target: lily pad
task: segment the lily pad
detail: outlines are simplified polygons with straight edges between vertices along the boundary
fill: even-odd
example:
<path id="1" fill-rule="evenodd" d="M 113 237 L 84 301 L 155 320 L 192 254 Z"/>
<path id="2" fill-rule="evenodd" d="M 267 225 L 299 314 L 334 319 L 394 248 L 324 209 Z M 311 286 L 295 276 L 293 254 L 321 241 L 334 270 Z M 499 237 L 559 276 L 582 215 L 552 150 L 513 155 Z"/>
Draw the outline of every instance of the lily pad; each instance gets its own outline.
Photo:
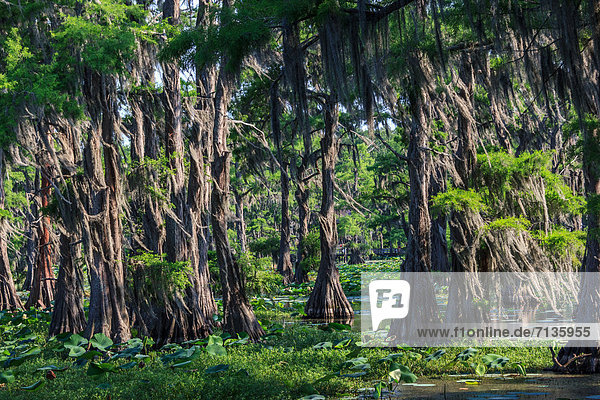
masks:
<path id="1" fill-rule="evenodd" d="M 218 364 L 205 370 L 205 373 L 209 374 L 213 374 L 221 372 L 228 370 L 229 366 L 230 365 L 224 364 Z"/>

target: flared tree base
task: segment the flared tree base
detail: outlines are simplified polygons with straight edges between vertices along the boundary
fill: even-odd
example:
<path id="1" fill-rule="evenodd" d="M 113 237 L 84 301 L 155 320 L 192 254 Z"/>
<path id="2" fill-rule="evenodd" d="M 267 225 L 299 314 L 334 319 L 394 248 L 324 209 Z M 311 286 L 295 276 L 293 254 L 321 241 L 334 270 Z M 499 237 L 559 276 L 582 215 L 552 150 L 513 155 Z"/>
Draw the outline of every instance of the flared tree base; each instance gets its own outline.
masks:
<path id="1" fill-rule="evenodd" d="M 334 322 L 348 324 L 352 324 L 354 317 L 354 312 L 351 305 L 343 291 L 339 281 L 327 279 L 316 285 L 309 298 L 305 307 L 306 319 L 317 320 L 324 322 Z"/>
<path id="2" fill-rule="evenodd" d="M 23 305 L 15 290 L 13 285 L 9 282 L 5 282 L 0 279 L 0 310 L 14 310 L 23 309 Z"/>
<path id="3" fill-rule="evenodd" d="M 244 332 L 248 334 L 250 340 L 255 342 L 262 337 L 265 333 L 258 321 L 251 307 L 245 302 L 234 302 L 227 305 L 227 308 L 224 313 L 224 321 L 222 327 L 224 331 L 234 335 L 238 333 Z"/>

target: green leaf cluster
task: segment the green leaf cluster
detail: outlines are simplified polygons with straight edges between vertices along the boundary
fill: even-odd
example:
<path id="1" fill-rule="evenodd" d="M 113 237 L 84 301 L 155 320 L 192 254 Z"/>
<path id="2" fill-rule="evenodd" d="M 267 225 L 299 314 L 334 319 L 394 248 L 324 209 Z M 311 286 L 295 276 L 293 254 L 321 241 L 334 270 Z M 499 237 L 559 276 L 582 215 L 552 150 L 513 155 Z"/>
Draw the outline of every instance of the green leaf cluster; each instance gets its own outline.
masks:
<path id="1" fill-rule="evenodd" d="M 432 206 L 431 210 L 434 215 L 440 215 L 447 214 L 453 211 L 468 212 L 479 212 L 485 210 L 486 207 L 480 194 L 474 191 L 473 189 L 465 190 L 457 188 L 452 188 L 447 191 L 437 194 L 432 200 Z"/>
<path id="2" fill-rule="evenodd" d="M 521 217 L 508 217 L 506 218 L 499 218 L 492 221 L 488 223 L 484 226 L 484 230 L 488 232 L 497 231 L 510 230 L 523 231 L 527 231 L 531 225 L 531 223 L 528 219 Z"/>
<path id="3" fill-rule="evenodd" d="M 192 273 L 192 268 L 189 261 L 170 262 L 165 260 L 166 255 L 160 255 L 150 252 L 142 252 L 129 258 L 130 262 L 130 268 L 134 270 L 138 268 L 143 268 L 145 272 L 147 286 L 154 286 L 159 285 L 166 289 L 168 293 L 172 293 L 178 290 L 180 291 L 191 285 L 188 275 Z"/>
<path id="4" fill-rule="evenodd" d="M 122 73 L 126 71 L 126 62 L 133 58 L 135 50 L 137 46 L 136 37 L 142 37 L 147 38 L 147 28 L 139 22 L 144 20 L 146 12 L 138 5 L 129 5 L 116 0 L 109 0 L 98 2 L 86 2 L 80 15 L 64 15 L 64 20 L 59 30 L 53 34 L 57 44 L 57 49 L 63 62 L 72 66 L 79 62 L 96 71 L 104 73 Z"/>
<path id="5" fill-rule="evenodd" d="M 577 264 L 584 254 L 585 249 L 586 237 L 587 236 L 585 231 L 569 231 L 562 227 L 558 226 L 546 235 L 544 232 L 534 232 L 534 236 L 538 241 L 543 249 L 553 257 L 560 257 L 569 256 L 573 259 L 573 264 Z"/>

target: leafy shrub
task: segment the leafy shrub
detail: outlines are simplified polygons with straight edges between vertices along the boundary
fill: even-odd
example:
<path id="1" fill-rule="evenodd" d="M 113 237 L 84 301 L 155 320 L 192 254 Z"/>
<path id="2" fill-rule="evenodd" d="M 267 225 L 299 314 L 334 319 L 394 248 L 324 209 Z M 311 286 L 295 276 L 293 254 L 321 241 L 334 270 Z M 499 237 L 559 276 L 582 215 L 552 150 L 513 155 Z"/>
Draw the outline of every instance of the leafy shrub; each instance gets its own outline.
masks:
<path id="1" fill-rule="evenodd" d="M 318 232 L 314 231 L 308 234 L 302 241 L 301 245 L 304 250 L 306 256 L 305 257 L 300 264 L 300 266 L 303 270 L 308 272 L 317 270 L 319 266 L 320 262 L 321 255 L 320 242 L 320 237 Z"/>
<path id="2" fill-rule="evenodd" d="M 279 250 L 280 240 L 279 236 L 274 235 L 265 237 L 249 242 L 248 246 L 251 251 L 259 256 L 265 257 L 270 256 L 274 261 L 277 257 Z"/>
<path id="3" fill-rule="evenodd" d="M 283 284 L 282 276 L 271 269 L 271 261 L 268 257 L 258 258 L 248 253 L 240 255 L 238 262 L 246 280 L 246 289 L 248 294 L 253 295 L 268 295 L 276 293 Z"/>
<path id="4" fill-rule="evenodd" d="M 167 292 L 171 293 L 177 290 L 182 290 L 189 286 L 190 282 L 187 275 L 192 273 L 192 269 L 189 261 L 171 262 L 166 261 L 164 254 L 160 255 L 149 252 L 143 252 L 133 256 L 129 259 L 131 271 L 143 269 L 145 279 L 145 283 L 147 287 L 159 285 L 163 287 Z"/>
<path id="5" fill-rule="evenodd" d="M 492 231 L 507 230 L 511 229 L 519 231 L 526 231 L 532 223 L 525 218 L 521 217 L 508 217 L 506 218 L 500 218 L 490 222 L 483 227 L 488 232 Z"/>
<path id="6" fill-rule="evenodd" d="M 479 193 L 478 193 L 471 189 L 467 190 L 463 190 L 458 188 L 452 188 L 447 191 L 436 195 L 432 201 L 432 214 L 437 215 L 446 214 L 452 211 L 469 211 L 478 212 L 485 209 L 485 205 Z"/>
<path id="7" fill-rule="evenodd" d="M 554 230 L 546 235 L 544 232 L 537 232 L 533 235 L 539 242 L 541 247 L 552 256 L 557 257 L 571 256 L 574 264 L 578 262 L 583 256 L 585 248 L 586 236 L 586 232 L 582 231 L 569 231 L 561 227 L 556 227 Z"/>
<path id="8" fill-rule="evenodd" d="M 562 176 L 551 172 L 551 166 L 552 152 L 534 151 L 536 152 L 525 152 L 517 157 L 503 152 L 491 152 L 487 154 L 479 154 L 477 158 L 478 166 L 476 177 L 479 186 L 487 188 L 487 195 L 486 202 L 488 206 L 503 201 L 509 191 L 529 190 L 523 183 L 531 177 L 541 177 L 545 186 L 545 198 L 550 214 L 566 213 L 574 215 L 583 213 L 585 202 L 583 198 L 573 193 L 571 189 L 566 185 Z M 519 196 L 523 197 L 524 193 Z"/>

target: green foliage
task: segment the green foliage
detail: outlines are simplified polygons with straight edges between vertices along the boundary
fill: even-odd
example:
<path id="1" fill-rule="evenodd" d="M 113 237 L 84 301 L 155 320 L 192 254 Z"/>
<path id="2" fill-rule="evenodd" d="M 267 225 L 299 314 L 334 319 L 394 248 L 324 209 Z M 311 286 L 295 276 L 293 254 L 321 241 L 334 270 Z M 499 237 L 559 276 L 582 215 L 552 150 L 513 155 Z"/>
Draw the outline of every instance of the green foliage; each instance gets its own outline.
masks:
<path id="1" fill-rule="evenodd" d="M 320 237 L 319 232 L 311 231 L 303 240 L 301 244 L 302 249 L 305 253 L 305 258 L 301 261 L 300 266 L 304 271 L 316 271 L 319 267 L 321 255 L 320 242 Z"/>
<path id="2" fill-rule="evenodd" d="M 488 94 L 484 87 L 482 85 L 476 84 L 474 87 L 473 92 L 474 100 L 481 105 L 488 106 L 490 106 L 490 102 Z"/>
<path id="3" fill-rule="evenodd" d="M 570 256 L 575 266 L 584 255 L 586 239 L 586 232 L 582 231 L 569 231 L 561 227 L 556 227 L 546 235 L 544 232 L 536 232 L 533 236 L 537 239 L 541 246 L 552 258 Z"/>
<path id="4" fill-rule="evenodd" d="M 215 64 L 221 59 L 225 64 L 226 69 L 231 72 L 239 71 L 245 58 L 252 52 L 267 45 L 271 39 L 272 31 L 265 15 L 274 16 L 280 14 L 283 8 L 280 3 L 270 0 L 254 0 L 249 2 L 233 3 L 232 7 L 220 10 L 219 17 L 220 25 L 200 26 L 185 30 L 173 38 L 161 52 L 160 57 L 164 59 L 183 59 L 187 65 L 197 65 L 201 68 Z"/>
<path id="5" fill-rule="evenodd" d="M 552 172 L 551 167 L 552 152 L 534 151 L 536 152 L 524 152 L 517 157 L 508 154 L 504 152 L 490 152 L 478 155 L 477 160 L 478 166 L 476 174 L 477 185 L 484 188 L 483 193 L 485 193 L 484 200 L 489 208 L 493 210 L 499 210 L 498 206 L 502 204 L 509 194 L 515 197 L 527 198 L 529 188 L 527 184 L 532 178 L 539 178 L 544 185 L 546 201 L 550 215 L 567 214 L 577 215 L 582 213 L 585 202 L 583 198 L 577 195 L 566 185 L 563 177 Z M 533 214 L 541 211 L 533 209 Z M 536 181 L 534 184 L 539 185 Z"/>
<path id="6" fill-rule="evenodd" d="M 507 58 L 499 55 L 495 55 L 497 56 L 490 57 L 490 68 L 493 70 L 497 70 L 501 69 L 504 65 L 506 65 L 508 61 Z"/>
<path id="7" fill-rule="evenodd" d="M 482 180 L 483 186 L 487 186 L 491 195 L 495 194 L 502 197 L 517 185 L 519 180 L 531 176 L 541 176 L 544 171 L 548 169 L 551 157 L 551 153 L 546 153 L 538 151 L 532 153 L 526 152 L 522 153 L 518 158 L 504 152 L 489 152 L 486 154 L 478 154 L 477 158 L 478 170 L 478 178 Z"/>
<path id="8" fill-rule="evenodd" d="M 146 13 L 140 5 L 129 5 L 116 0 L 109 0 L 100 2 L 86 2 L 80 15 L 65 15 L 60 30 L 54 34 L 58 49 L 64 62 L 68 65 L 74 65 L 79 58 L 83 64 L 99 72 L 106 73 L 123 73 L 126 69 L 126 62 L 132 58 L 137 47 L 136 37 L 148 38 L 145 33 L 148 29 L 136 21 L 143 21 Z M 80 49 L 80 58 L 73 54 L 72 48 Z"/>
<path id="9" fill-rule="evenodd" d="M 361 273 L 397 272 L 401 271 L 402 260 L 393 259 L 395 260 L 371 262 L 367 264 L 349 265 L 351 264 L 341 264 L 337 267 L 340 273 L 340 282 L 345 294 L 349 296 L 361 295 Z"/>
<path id="10" fill-rule="evenodd" d="M 211 276 L 219 276 L 219 267 L 218 262 L 217 255 L 215 250 L 208 250 L 207 255 L 209 269 Z"/>
<path id="11" fill-rule="evenodd" d="M 16 125 L 25 112 L 25 104 L 36 113 L 47 107 L 59 113 L 63 113 L 69 116 L 81 116 L 81 110 L 74 100 L 65 90 L 67 78 L 60 66 L 54 59 L 49 62 L 44 62 L 42 50 L 33 48 L 30 44 L 27 35 L 14 26 L 4 38 L 0 39 L 0 103 L 0 107 L 3 111 L 0 115 L 0 147 L 7 148 L 8 145 L 16 140 L 15 131 Z"/>
<path id="12" fill-rule="evenodd" d="M 251 251 L 263 257 L 270 256 L 275 260 L 279 251 L 279 246 L 280 240 L 279 236 L 273 235 L 271 236 L 263 237 L 249 242 L 248 246 Z"/>
<path id="13" fill-rule="evenodd" d="M 350 215 L 344 215 L 337 218 L 338 237 L 345 238 L 349 237 L 351 238 L 360 236 L 364 231 L 364 218 L 357 214 Z"/>
<path id="14" fill-rule="evenodd" d="M 191 284 L 188 275 L 192 273 L 192 269 L 189 261 L 169 262 L 165 260 L 166 255 L 159 255 L 149 252 L 142 252 L 129 258 L 130 264 L 130 268 L 134 271 L 141 268 L 144 272 L 147 287 L 161 287 L 165 289 L 168 294 L 178 290 L 183 290 Z"/>
<path id="15" fill-rule="evenodd" d="M 522 217 L 509 217 L 505 218 L 500 218 L 492 221 L 486 224 L 484 228 L 487 232 L 508 230 L 523 231 L 527 231 L 530 226 L 531 226 L 531 222 L 527 219 Z"/>
<path id="16" fill-rule="evenodd" d="M 458 188 L 451 188 L 445 192 L 442 192 L 436 195 L 432 200 L 432 206 L 431 210 L 433 215 L 440 215 L 447 214 L 453 211 L 468 212 L 479 212 L 485 210 L 485 205 L 480 194 L 471 189 L 467 190 L 463 190 Z"/>
<path id="17" fill-rule="evenodd" d="M 271 295 L 277 292 L 283 284 L 283 279 L 281 275 L 272 270 L 272 259 L 267 257 L 258 258 L 249 253 L 239 255 L 238 262 L 245 278 L 246 288 L 248 294 L 253 295 Z"/>

